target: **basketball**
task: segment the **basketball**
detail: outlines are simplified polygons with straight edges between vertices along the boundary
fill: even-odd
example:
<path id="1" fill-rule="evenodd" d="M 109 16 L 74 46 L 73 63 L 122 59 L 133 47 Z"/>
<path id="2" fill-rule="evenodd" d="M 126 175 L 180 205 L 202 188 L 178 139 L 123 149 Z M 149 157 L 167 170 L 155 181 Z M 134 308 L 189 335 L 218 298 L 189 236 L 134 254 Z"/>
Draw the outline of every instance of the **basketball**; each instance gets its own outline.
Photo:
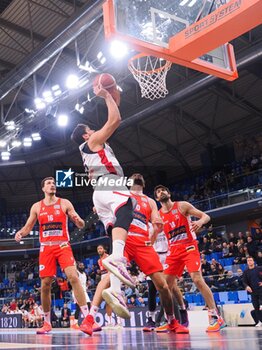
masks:
<path id="1" fill-rule="evenodd" d="M 110 74 L 106 73 L 104 73 L 96 76 L 93 82 L 93 87 L 99 86 L 99 85 L 111 93 L 115 91 L 117 86 L 115 78 Z"/>

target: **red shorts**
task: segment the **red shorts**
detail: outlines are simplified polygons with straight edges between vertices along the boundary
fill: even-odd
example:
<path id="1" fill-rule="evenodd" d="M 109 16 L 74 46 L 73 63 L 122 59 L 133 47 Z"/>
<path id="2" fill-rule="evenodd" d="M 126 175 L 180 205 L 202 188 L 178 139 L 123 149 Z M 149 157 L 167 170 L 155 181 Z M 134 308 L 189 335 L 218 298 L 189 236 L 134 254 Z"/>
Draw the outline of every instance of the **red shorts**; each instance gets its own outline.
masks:
<path id="1" fill-rule="evenodd" d="M 181 244 L 175 245 L 170 247 L 170 251 L 168 252 L 165 264 L 164 273 L 170 275 L 181 277 L 182 274 L 185 267 L 186 266 L 188 273 L 200 271 L 201 267 L 200 255 L 197 242 L 193 242 L 188 244 Z"/>
<path id="2" fill-rule="evenodd" d="M 163 268 L 158 256 L 151 244 L 151 243 L 146 237 L 134 236 L 128 236 L 125 246 L 124 255 L 129 261 L 134 260 L 139 267 L 141 271 L 147 275 L 151 275 L 153 273 L 163 271 Z"/>
<path id="3" fill-rule="evenodd" d="M 62 247 L 60 245 L 48 246 L 40 246 L 39 265 L 39 275 L 41 278 L 46 277 L 52 277 L 56 275 L 57 263 L 58 262 L 62 270 L 70 266 L 75 266 L 75 261 L 71 247 L 68 243 Z"/>

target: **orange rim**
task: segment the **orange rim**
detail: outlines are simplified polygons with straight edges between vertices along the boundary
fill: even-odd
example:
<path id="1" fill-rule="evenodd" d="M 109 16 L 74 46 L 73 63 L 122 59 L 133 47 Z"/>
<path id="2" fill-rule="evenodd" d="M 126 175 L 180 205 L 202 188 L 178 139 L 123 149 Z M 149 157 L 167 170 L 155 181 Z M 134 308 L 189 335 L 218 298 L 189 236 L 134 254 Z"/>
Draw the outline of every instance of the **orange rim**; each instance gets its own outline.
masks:
<path id="1" fill-rule="evenodd" d="M 161 67 L 148 71 L 137 69 L 133 64 L 133 63 L 135 60 L 139 60 L 141 58 L 153 56 L 144 53 L 140 53 L 132 57 L 128 60 L 128 67 L 132 67 L 132 70 L 135 71 L 136 75 L 138 73 L 142 73 L 148 75 L 152 75 L 152 74 L 160 72 L 164 70 L 173 63 L 165 59 L 162 59 L 166 61 L 166 63 Z M 160 58 L 156 57 L 155 58 L 160 60 Z"/>

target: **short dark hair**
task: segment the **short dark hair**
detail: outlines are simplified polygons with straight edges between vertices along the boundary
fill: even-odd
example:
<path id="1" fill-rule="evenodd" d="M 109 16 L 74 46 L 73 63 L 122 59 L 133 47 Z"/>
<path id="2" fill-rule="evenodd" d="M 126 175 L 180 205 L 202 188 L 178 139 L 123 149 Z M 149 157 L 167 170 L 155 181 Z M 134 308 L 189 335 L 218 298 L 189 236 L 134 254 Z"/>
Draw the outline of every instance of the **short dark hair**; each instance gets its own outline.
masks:
<path id="1" fill-rule="evenodd" d="M 97 247 L 102 247 L 106 252 L 106 247 L 102 244 L 100 244 L 96 247 L 99 248 Z"/>
<path id="2" fill-rule="evenodd" d="M 55 179 L 52 177 L 48 177 L 44 178 L 41 182 L 41 188 L 43 188 L 45 184 L 45 181 L 49 180 L 53 180 L 55 183 Z"/>
<path id="3" fill-rule="evenodd" d="M 170 190 L 165 186 L 160 184 L 156 186 L 155 185 L 154 192 L 154 196 L 156 199 L 156 191 L 161 188 L 165 190 L 170 194 L 171 194 Z"/>
<path id="4" fill-rule="evenodd" d="M 86 134 L 86 128 L 89 128 L 88 125 L 82 124 L 78 124 L 73 131 L 71 135 L 71 140 L 80 145 L 84 142 L 83 135 Z"/>

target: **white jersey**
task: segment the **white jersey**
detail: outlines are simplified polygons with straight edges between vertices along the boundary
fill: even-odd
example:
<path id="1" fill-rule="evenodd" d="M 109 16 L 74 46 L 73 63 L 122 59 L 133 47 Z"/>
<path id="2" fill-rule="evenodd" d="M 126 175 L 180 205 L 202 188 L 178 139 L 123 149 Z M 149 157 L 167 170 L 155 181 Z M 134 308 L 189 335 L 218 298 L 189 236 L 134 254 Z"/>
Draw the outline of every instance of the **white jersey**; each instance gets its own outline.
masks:
<path id="1" fill-rule="evenodd" d="M 155 242 L 153 246 L 156 252 L 159 253 L 167 253 L 168 249 L 168 241 L 164 232 L 163 231 L 157 235 Z"/>
<path id="2" fill-rule="evenodd" d="M 85 168 L 89 175 L 89 179 L 96 179 L 101 176 L 108 174 L 114 174 L 123 177 L 123 171 L 110 146 L 106 143 L 104 144 L 104 148 L 97 152 L 92 152 L 89 148 L 86 142 L 85 142 L 79 146 L 79 148 L 83 161 Z"/>
<path id="3" fill-rule="evenodd" d="M 82 272 L 76 271 L 78 272 L 78 276 L 82 287 L 84 291 L 87 301 L 88 302 L 90 302 L 90 299 L 87 293 L 87 288 L 86 284 L 87 280 L 87 277 L 85 272 L 81 273 Z M 72 293 L 75 304 L 77 301 L 75 297 L 73 290 Z"/>

